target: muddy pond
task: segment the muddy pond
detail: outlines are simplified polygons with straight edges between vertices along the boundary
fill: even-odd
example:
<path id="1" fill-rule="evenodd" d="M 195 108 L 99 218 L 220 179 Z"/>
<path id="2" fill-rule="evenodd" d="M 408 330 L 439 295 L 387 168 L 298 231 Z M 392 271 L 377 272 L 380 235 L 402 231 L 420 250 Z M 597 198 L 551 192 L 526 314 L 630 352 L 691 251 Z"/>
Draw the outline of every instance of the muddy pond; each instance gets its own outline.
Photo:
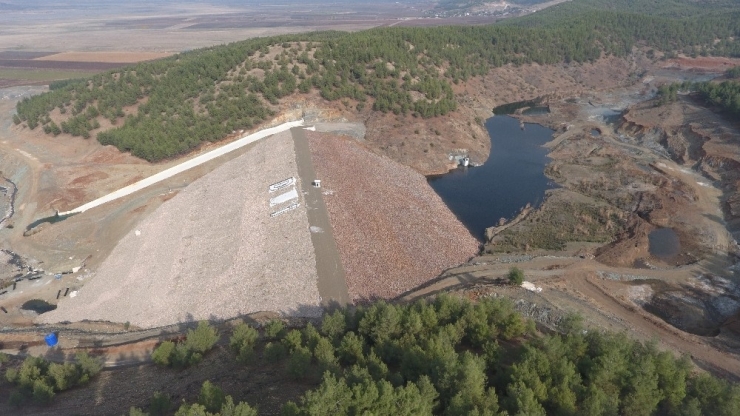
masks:
<path id="1" fill-rule="evenodd" d="M 543 201 L 546 190 L 556 187 L 544 174 L 544 168 L 550 160 L 547 156 L 548 150 L 543 145 L 552 139 L 553 130 L 536 124 L 520 124 L 519 120 L 508 116 L 495 116 L 488 119 L 485 124 L 491 139 L 491 150 L 489 158 L 482 166 L 457 168 L 444 175 L 430 176 L 428 180 L 429 184 L 440 196 L 450 209 L 475 237 L 483 241 L 486 228 L 497 225 L 500 218 L 512 219 L 527 203 L 536 206 Z"/>
<path id="2" fill-rule="evenodd" d="M 668 260 L 674 257 L 680 253 L 680 242 L 677 234 L 672 228 L 661 228 L 651 231 L 648 236 L 649 242 L 649 252 L 653 255 L 663 260 Z"/>

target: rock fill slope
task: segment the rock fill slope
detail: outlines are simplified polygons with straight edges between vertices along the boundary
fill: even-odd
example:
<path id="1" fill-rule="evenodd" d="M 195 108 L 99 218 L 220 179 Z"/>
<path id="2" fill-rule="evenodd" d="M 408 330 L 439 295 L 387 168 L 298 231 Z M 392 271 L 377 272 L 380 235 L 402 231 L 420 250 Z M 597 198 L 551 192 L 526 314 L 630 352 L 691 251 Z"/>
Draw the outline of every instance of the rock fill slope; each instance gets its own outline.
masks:
<path id="1" fill-rule="evenodd" d="M 393 298 L 436 277 L 443 271 L 466 261 L 478 252 L 478 242 L 447 207 L 421 174 L 386 157 L 379 156 L 362 147 L 356 140 L 314 132 L 307 132 L 314 165 L 324 191 L 324 197 L 345 273 L 350 297 L 355 301 L 377 298 Z"/>
<path id="2" fill-rule="evenodd" d="M 304 204 L 275 217 L 269 215 L 280 207 L 270 207 L 269 200 L 278 193 L 269 193 L 269 185 L 290 177 L 297 177 L 296 187 L 300 190 L 294 147 L 290 132 L 283 132 L 258 143 L 243 155 L 228 162 L 197 181 L 160 207 L 122 240 L 76 297 L 62 301 L 56 310 L 38 317 L 38 321 L 48 323 L 89 319 L 129 323 L 142 327 L 153 327 L 192 320 L 221 319 L 259 311 L 275 311 L 294 316 L 314 316 L 320 312 L 315 258 Z"/>

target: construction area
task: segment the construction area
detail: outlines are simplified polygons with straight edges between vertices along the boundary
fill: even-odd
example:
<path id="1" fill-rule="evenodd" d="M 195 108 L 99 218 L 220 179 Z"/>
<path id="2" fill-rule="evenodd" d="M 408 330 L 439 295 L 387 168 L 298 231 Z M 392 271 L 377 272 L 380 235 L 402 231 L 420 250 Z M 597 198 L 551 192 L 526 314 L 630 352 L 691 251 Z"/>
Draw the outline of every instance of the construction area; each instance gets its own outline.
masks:
<path id="1" fill-rule="evenodd" d="M 326 132 L 331 129 L 345 134 L 353 125 L 338 123 L 309 128 L 280 118 L 254 140 L 241 146 L 240 139 L 176 165 L 166 164 L 148 177 L 134 176 L 137 181 L 74 208 L 72 202 L 51 204 L 66 210 L 31 225 L 20 239 L 27 243 L 80 232 L 107 212 L 131 218 L 114 232 L 121 236 L 104 256 L 83 241 L 66 247 L 73 255 L 46 262 L 19 257 L 18 273 L 35 273 L 36 278 L 19 280 L 0 300 L 7 313 L 0 314 L 0 320 L 20 326 L 46 324 L 57 328 L 60 323 L 97 322 L 134 328 L 156 328 L 202 320 L 223 320 L 267 311 L 286 317 L 318 317 L 326 307 L 379 298 L 392 298 L 433 278 L 445 270 L 470 259 L 477 253 L 478 243 L 446 207 L 418 172 L 366 150 L 358 139 Z M 77 345 L 78 340 L 60 333 L 60 345 Z M 102 224 L 98 236 L 106 235 L 114 224 Z M 234 151 L 218 159 L 206 156 L 213 153 L 226 154 L 225 147 Z M 4 232 L 21 232 L 14 227 Z"/>
<path id="2" fill-rule="evenodd" d="M 736 252 L 737 126 L 686 98 L 658 108 L 650 100 L 658 84 L 689 76 L 700 80 L 739 62 L 682 59 L 653 62 L 638 53 L 632 60 L 611 58 L 580 66 L 504 67 L 454 88 L 461 105 L 456 113 L 432 119 L 374 112 L 359 113 L 310 95 L 286 104 L 265 129 L 305 118 L 305 123 L 247 145 L 75 215 L 55 217 L 67 213 L 232 144 L 253 132 L 235 132 L 217 145 L 209 143 L 176 160 L 151 164 L 93 141 L 67 136 L 56 138 L 15 127 L 10 119 L 15 101 L 40 90 L 26 87 L 4 89 L 0 110 L 2 172 L 0 213 L 6 213 L 0 265 L 6 286 L 0 290 L 0 322 L 5 350 L 44 354 L 43 334 L 58 331 L 62 351 L 85 349 L 107 357 L 106 366 L 126 365 L 148 360 L 152 347 L 165 339 L 174 339 L 198 319 L 224 321 L 237 316 L 258 323 L 274 318 L 306 320 L 333 306 L 384 299 L 402 301 L 448 292 L 471 298 L 508 297 L 523 314 L 550 329 L 572 310 L 581 314 L 589 327 L 624 331 L 644 341 L 659 337 L 658 347 L 691 356 L 698 367 L 733 378 L 740 374 L 737 319 L 740 315 Z M 448 171 L 457 154 L 469 155 L 472 165 L 482 163 L 496 147 L 481 122 L 497 105 L 534 98 L 535 90 L 546 110 L 540 114 L 515 113 L 521 123 L 537 123 L 553 129 L 544 174 L 555 183 L 541 205 L 522 211 L 513 221 L 488 229 L 485 241 L 477 241 L 430 187 L 425 176 Z M 512 265 L 522 269 L 527 280 L 521 288 L 509 285 L 505 278 Z M 655 245 L 661 238 L 668 251 L 660 254 Z M 635 68 L 646 68 L 640 77 L 629 77 Z"/>

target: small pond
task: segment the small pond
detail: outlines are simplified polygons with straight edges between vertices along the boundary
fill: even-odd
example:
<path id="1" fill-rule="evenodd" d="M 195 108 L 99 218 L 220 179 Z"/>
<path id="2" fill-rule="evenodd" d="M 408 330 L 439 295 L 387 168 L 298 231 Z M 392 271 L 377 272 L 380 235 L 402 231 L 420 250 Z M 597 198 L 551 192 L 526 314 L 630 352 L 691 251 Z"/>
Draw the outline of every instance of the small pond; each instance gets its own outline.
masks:
<path id="1" fill-rule="evenodd" d="M 649 233 L 649 253 L 664 260 L 673 258 L 680 253 L 680 242 L 677 234 L 672 228 L 659 228 Z"/>
<path id="2" fill-rule="evenodd" d="M 475 236 L 483 241 L 485 233 L 485 229 L 498 224 L 500 218 L 512 219 L 527 203 L 536 206 L 542 202 L 546 191 L 555 187 L 544 174 L 544 169 L 549 160 L 547 156 L 548 150 L 543 145 L 552 139 L 553 130 L 536 124 L 525 124 L 522 129 L 518 120 L 508 116 L 494 116 L 486 121 L 486 127 L 491 138 L 491 152 L 489 158 L 483 166 L 455 169 L 447 174 L 429 177 L 429 184 L 440 196 L 450 209 L 471 232 Z"/>
<path id="3" fill-rule="evenodd" d="M 39 314 L 42 314 L 56 309 L 57 306 L 40 299 L 33 299 L 25 302 L 21 307 L 21 309 L 26 310 L 33 311 Z"/>
<path id="4" fill-rule="evenodd" d="M 67 215 L 55 215 L 39 219 L 31 223 L 26 227 L 26 231 L 29 231 L 39 226 L 44 223 L 48 223 L 53 224 L 64 220 L 75 214 L 69 214 Z"/>

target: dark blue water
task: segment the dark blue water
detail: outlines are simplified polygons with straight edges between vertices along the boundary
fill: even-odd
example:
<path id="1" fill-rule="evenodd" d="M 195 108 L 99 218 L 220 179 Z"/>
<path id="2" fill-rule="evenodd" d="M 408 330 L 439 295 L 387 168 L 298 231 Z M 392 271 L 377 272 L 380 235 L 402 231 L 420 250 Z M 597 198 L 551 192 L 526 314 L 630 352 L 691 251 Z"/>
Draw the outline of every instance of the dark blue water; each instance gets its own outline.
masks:
<path id="1" fill-rule="evenodd" d="M 544 174 L 544 168 L 550 160 L 547 156 L 548 150 L 542 146 L 552 139 L 553 130 L 534 124 L 526 124 L 522 130 L 517 119 L 507 116 L 494 116 L 486 121 L 486 127 L 491 138 L 491 150 L 489 158 L 482 167 L 458 168 L 446 174 L 432 177 L 428 181 L 431 186 L 466 227 L 480 240 L 484 239 L 485 229 L 498 224 L 500 218 L 512 219 L 527 203 L 536 206 L 543 201 L 546 190 L 555 187 Z"/>

